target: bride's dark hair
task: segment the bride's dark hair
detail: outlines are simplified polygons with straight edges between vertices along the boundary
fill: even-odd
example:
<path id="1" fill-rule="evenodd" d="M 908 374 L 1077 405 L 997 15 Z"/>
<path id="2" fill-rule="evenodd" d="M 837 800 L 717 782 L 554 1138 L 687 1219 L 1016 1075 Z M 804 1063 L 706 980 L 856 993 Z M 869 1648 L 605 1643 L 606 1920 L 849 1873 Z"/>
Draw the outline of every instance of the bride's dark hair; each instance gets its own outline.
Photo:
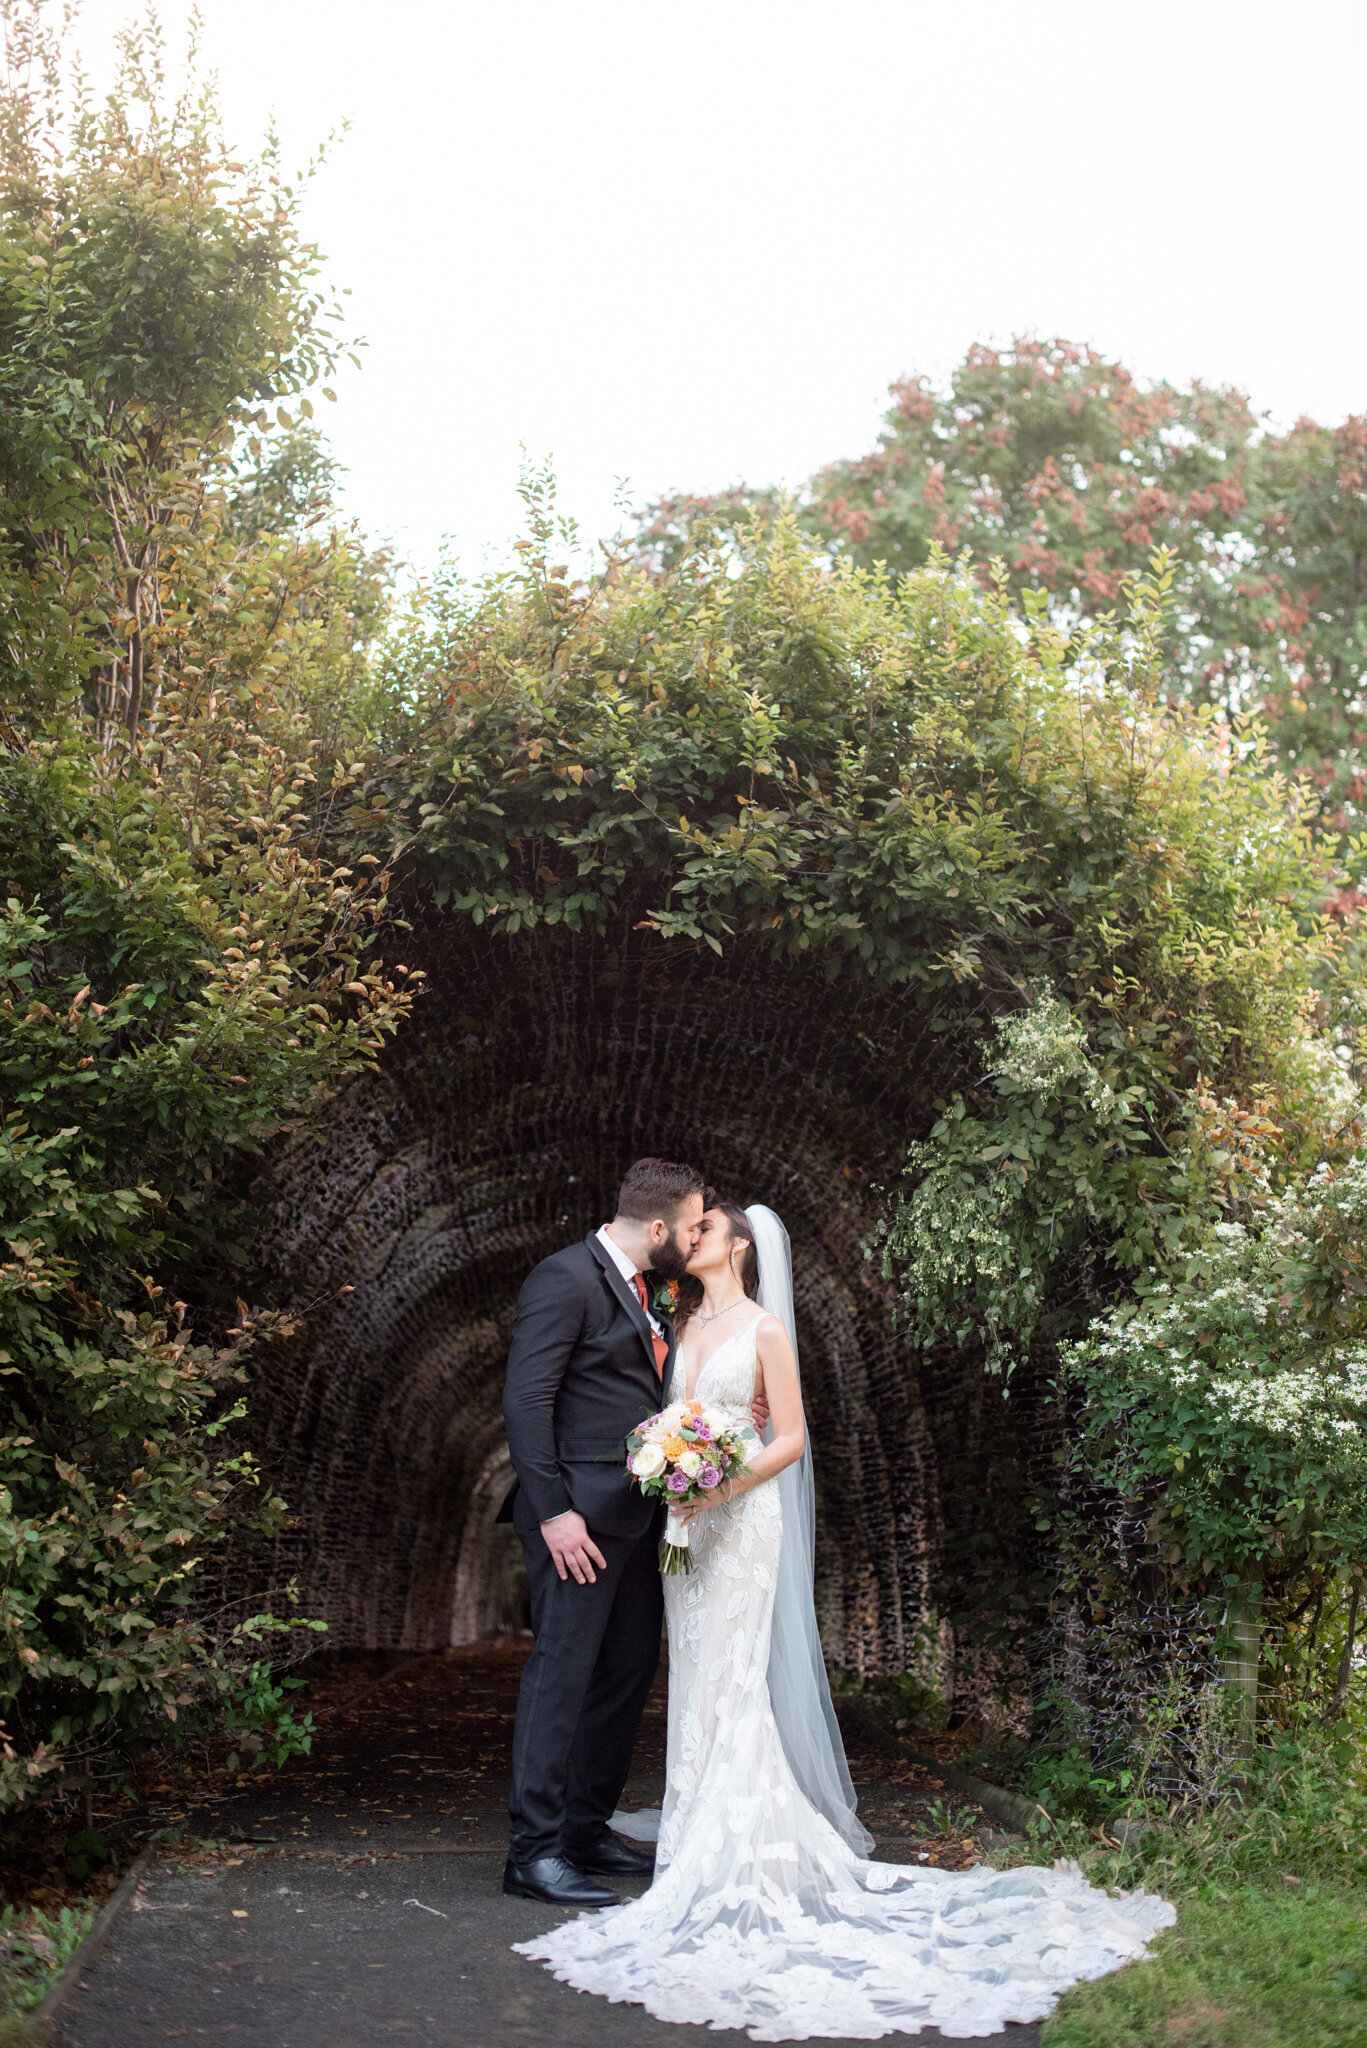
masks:
<path id="1" fill-rule="evenodd" d="M 745 1240 L 746 1248 L 739 1275 L 745 1295 L 752 1299 L 757 1298 L 759 1282 L 759 1264 L 753 1229 L 742 1207 L 734 1203 L 714 1199 L 709 1206 L 720 1211 L 726 1217 L 730 1240 Z M 702 1303 L 702 1283 L 692 1276 L 685 1276 L 681 1281 L 676 1327 L 680 1333 Z"/>

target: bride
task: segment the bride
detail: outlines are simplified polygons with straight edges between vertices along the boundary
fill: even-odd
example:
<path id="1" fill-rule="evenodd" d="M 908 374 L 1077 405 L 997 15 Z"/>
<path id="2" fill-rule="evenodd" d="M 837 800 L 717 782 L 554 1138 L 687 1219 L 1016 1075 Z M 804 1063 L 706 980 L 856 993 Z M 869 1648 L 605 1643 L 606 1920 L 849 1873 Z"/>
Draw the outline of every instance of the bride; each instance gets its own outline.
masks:
<path id="1" fill-rule="evenodd" d="M 822 1664 L 813 1599 L 814 1506 L 797 1362 L 788 1234 L 770 1209 L 710 1208 L 688 1270 L 702 1285 L 702 1302 L 682 1331 L 668 1401 L 697 1398 L 743 1423 L 756 1397 L 770 1406 L 771 1436 L 739 1476 L 687 1513 L 694 1571 L 665 1577 L 670 1672 L 667 1775 L 654 1882 L 641 1899 L 572 1921 L 518 1948 L 576 1988 L 642 2006 L 662 2021 L 747 2030 L 752 2041 L 873 2039 L 935 2027 L 952 2039 L 980 2038 L 1046 2015 L 1067 1985 L 1118 1968 L 1176 1917 L 1168 1903 L 1143 1893 L 1115 1898 L 1088 1885 L 1076 1868 L 946 1871 L 870 1861 Z"/>

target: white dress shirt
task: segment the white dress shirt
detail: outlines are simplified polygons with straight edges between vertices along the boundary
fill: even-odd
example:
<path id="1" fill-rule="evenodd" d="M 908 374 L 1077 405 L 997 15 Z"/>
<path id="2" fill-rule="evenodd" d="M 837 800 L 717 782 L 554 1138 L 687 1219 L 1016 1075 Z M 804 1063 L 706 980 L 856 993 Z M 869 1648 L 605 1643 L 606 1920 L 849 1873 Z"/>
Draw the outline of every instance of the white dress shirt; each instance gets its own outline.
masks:
<path id="1" fill-rule="evenodd" d="M 610 1235 L 607 1226 L 602 1226 L 597 1234 L 597 1238 L 607 1251 L 628 1285 L 634 1289 L 635 1276 L 640 1269 Z M 654 1335 L 662 1337 L 666 1334 L 661 1325 L 650 1311 L 647 1292 L 647 1317 Z"/>

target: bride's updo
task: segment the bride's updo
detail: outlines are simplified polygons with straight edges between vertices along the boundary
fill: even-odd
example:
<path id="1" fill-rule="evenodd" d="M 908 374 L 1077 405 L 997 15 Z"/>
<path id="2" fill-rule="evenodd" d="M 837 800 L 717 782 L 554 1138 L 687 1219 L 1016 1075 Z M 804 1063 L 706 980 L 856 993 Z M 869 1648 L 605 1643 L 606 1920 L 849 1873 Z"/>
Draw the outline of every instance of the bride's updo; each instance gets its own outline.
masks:
<path id="1" fill-rule="evenodd" d="M 742 1259 L 732 1259 L 732 1269 L 740 1280 L 745 1295 L 752 1299 L 757 1298 L 759 1285 L 759 1264 L 753 1229 L 743 1208 L 736 1203 L 714 1200 L 709 1205 L 709 1212 L 719 1212 L 726 1219 L 730 1243 L 744 1240 L 745 1250 Z M 701 1304 L 703 1284 L 695 1277 L 687 1274 L 681 1282 L 676 1327 L 681 1332 Z"/>

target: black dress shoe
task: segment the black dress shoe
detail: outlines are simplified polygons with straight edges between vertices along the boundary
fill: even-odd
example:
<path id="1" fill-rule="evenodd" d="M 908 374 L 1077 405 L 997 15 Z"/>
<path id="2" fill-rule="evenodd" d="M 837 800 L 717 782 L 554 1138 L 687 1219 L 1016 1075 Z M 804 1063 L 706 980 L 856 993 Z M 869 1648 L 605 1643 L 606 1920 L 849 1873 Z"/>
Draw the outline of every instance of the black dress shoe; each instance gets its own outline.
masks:
<path id="1" fill-rule="evenodd" d="M 618 1895 L 605 1886 L 596 1883 L 562 1855 L 549 1855 L 521 1865 L 509 1859 L 505 1865 L 503 1888 L 504 1894 L 537 1900 L 552 1905 L 583 1908 L 600 1908 L 619 1905 Z"/>
<path id="2" fill-rule="evenodd" d="M 611 1877 L 646 1877 L 653 1873 L 655 1860 L 653 1850 L 638 1848 L 608 1833 L 598 1842 L 581 1850 L 572 1846 L 564 1848 L 564 1856 L 578 1870 Z"/>

